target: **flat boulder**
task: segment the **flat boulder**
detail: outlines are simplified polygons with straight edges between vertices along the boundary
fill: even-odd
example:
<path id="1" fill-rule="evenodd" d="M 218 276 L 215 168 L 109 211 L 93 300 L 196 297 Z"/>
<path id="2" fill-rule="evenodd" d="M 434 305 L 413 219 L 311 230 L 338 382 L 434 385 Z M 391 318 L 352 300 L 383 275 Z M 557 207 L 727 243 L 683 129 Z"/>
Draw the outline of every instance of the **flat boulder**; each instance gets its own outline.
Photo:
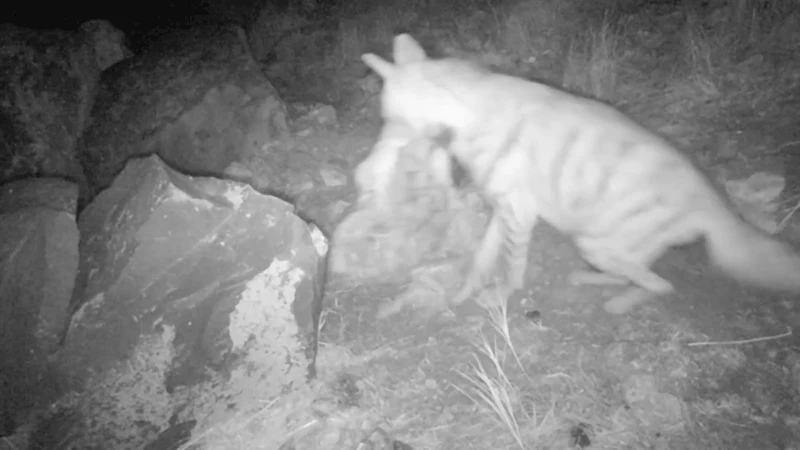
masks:
<path id="1" fill-rule="evenodd" d="M 139 449 L 178 422 L 203 430 L 221 421 L 262 408 L 264 399 L 305 384 L 315 373 L 318 327 L 324 280 L 327 242 L 317 228 L 296 216 L 293 205 L 255 191 L 248 185 L 228 180 L 182 175 L 155 156 L 132 159 L 107 191 L 101 193 L 79 216 L 81 262 L 72 303 L 74 315 L 59 362 L 74 390 L 60 402 L 80 417 L 81 438 L 77 441 L 89 448 Z"/>

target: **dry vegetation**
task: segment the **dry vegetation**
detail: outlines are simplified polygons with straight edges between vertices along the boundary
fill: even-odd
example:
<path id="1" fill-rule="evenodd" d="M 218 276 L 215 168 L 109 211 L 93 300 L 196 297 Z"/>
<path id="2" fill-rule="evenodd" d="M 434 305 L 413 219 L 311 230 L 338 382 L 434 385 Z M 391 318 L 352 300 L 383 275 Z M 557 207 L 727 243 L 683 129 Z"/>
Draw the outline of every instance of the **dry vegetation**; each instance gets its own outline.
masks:
<path id="1" fill-rule="evenodd" d="M 729 327 L 699 331 L 697 321 L 641 316 L 610 321 L 581 302 L 566 302 L 550 308 L 528 298 L 527 314 L 510 314 L 503 304 L 474 316 L 449 316 L 409 325 L 396 318 L 380 324 L 369 318 L 371 307 L 358 305 L 384 293 L 350 288 L 332 291 L 322 330 L 319 380 L 312 388 L 277 399 L 266 399 L 263 411 L 212 430 L 192 441 L 204 448 L 249 449 L 355 449 L 358 442 L 379 427 L 415 449 L 564 449 L 569 448 L 800 449 L 800 418 L 796 403 L 800 387 L 800 358 L 794 337 L 782 333 L 786 325 L 772 316 L 754 318 L 753 310 L 730 311 L 725 320 Z M 701 164 L 722 179 L 777 167 L 770 162 L 785 152 L 800 151 L 797 111 L 800 105 L 800 13 L 794 0 L 669 1 L 453 0 L 409 0 L 401 2 L 355 0 L 315 16 L 296 9 L 279 17 L 266 8 L 250 26 L 254 52 L 266 65 L 268 74 L 290 101 L 330 103 L 357 122 L 366 103 L 361 85 L 368 73 L 358 56 L 370 50 L 387 56 L 393 35 L 407 31 L 421 40 L 433 54 L 473 59 L 503 72 L 540 80 L 612 102 L 690 151 Z M 776 340 L 701 345 L 713 336 L 762 335 L 775 330 Z M 533 249 L 549 256 L 557 250 Z"/>

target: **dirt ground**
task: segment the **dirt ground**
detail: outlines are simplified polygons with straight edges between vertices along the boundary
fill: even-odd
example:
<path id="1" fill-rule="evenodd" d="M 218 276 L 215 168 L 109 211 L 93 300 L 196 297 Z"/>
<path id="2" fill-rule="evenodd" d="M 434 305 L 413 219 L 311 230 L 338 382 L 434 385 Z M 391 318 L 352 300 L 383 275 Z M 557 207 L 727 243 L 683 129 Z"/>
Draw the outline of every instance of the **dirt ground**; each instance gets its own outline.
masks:
<path id="1" fill-rule="evenodd" d="M 375 313 L 404 287 L 390 280 L 352 282 L 331 275 L 328 284 L 318 360 L 320 380 L 350 380 L 352 402 L 375 417 L 396 441 L 393 448 L 434 449 L 588 448 L 605 449 L 800 449 L 800 337 L 792 333 L 800 324 L 799 299 L 742 287 L 710 270 L 701 244 L 671 251 L 655 268 L 678 288 L 676 294 L 641 306 L 622 316 L 604 312 L 602 303 L 621 288 L 574 287 L 567 284 L 566 274 L 583 265 L 571 243 L 548 225 L 540 225 L 534 232 L 526 289 L 512 296 L 507 311 L 508 342 L 496 328 L 504 325 L 471 301 L 454 310 L 434 311 L 427 315 L 405 310 L 382 320 Z M 327 142 L 331 152 L 354 165 L 363 158 L 377 132 L 377 123 L 355 125 L 339 133 L 308 136 L 309 142 Z M 351 187 L 318 199 L 320 208 L 335 197 L 352 200 L 355 194 Z M 756 136 L 763 131 L 758 124 L 742 136 Z M 501 401 L 485 402 L 481 393 Z M 788 186 L 798 186 L 788 172 Z M 480 366 L 489 379 L 480 380 Z"/>

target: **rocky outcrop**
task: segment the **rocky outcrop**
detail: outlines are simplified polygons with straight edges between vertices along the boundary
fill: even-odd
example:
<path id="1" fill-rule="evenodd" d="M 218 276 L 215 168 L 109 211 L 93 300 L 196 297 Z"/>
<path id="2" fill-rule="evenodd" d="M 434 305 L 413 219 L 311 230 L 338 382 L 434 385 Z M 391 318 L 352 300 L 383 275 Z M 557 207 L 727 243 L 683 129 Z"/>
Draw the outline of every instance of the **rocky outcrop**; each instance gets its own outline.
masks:
<path id="1" fill-rule="evenodd" d="M 0 186 L 0 332 L 0 436 L 17 448 L 173 448 L 193 433 L 262 407 L 263 398 L 302 387 L 314 375 L 318 327 L 326 268 L 327 241 L 319 229 L 296 214 L 294 204 L 329 227 L 341 216 L 342 205 L 327 199 L 347 187 L 345 171 L 313 139 L 301 146 L 289 133 L 285 105 L 250 56 L 241 29 L 228 25 L 169 32 L 151 45 L 146 53 L 118 63 L 131 54 L 121 45 L 123 35 L 106 22 L 92 20 L 75 32 L 26 30 L 15 26 L 0 26 L 0 50 L 11 44 L 0 56 L 2 106 L 0 110 L 0 161 L 6 161 L 0 181 L 16 180 Z M 332 108 L 315 107 L 304 116 L 303 127 L 335 128 L 337 124 Z M 235 178 L 244 182 L 204 177 Z"/>
<path id="2" fill-rule="evenodd" d="M 82 234 L 80 270 L 73 298 L 74 319 L 59 359 L 74 392 L 60 401 L 82 417 L 83 444 L 100 448 L 137 449 L 172 424 L 190 422 L 206 427 L 231 415 L 259 409 L 261 400 L 305 383 L 314 373 L 318 323 L 322 299 L 327 243 L 321 233 L 295 215 L 293 206 L 276 198 L 260 194 L 247 185 L 231 181 L 184 176 L 165 165 L 157 156 L 131 160 L 110 188 L 100 194 L 80 216 L 79 225 Z"/>
<path id="3" fill-rule="evenodd" d="M 56 350 L 69 321 L 68 309 L 78 266 L 78 233 L 75 218 L 78 190 L 76 185 L 59 179 L 40 178 L 9 183 L 0 188 L 0 307 L 0 431 L 3 436 L 11 433 L 25 418 L 28 410 L 40 402 L 55 398 L 58 388 L 57 375 L 48 363 L 48 357 Z"/>
<path id="4" fill-rule="evenodd" d="M 0 25 L 0 183 L 32 176 L 60 177 L 82 183 L 85 176 L 76 155 L 77 142 L 87 123 L 101 71 L 131 54 L 123 45 L 123 34 L 106 21 L 85 22 L 77 31 L 28 29 L 8 24 Z"/>
<path id="5" fill-rule="evenodd" d="M 215 25 L 171 32 L 150 45 L 146 52 L 117 65 L 103 73 L 91 115 L 93 120 L 81 139 L 79 155 L 88 177 L 88 189 L 83 196 L 84 203 L 110 184 L 129 158 L 142 155 L 156 154 L 173 167 L 189 174 L 222 176 L 226 167 L 233 162 L 266 152 L 278 141 L 288 136 L 285 107 L 277 92 L 264 76 L 250 54 L 242 29 L 235 26 Z"/>

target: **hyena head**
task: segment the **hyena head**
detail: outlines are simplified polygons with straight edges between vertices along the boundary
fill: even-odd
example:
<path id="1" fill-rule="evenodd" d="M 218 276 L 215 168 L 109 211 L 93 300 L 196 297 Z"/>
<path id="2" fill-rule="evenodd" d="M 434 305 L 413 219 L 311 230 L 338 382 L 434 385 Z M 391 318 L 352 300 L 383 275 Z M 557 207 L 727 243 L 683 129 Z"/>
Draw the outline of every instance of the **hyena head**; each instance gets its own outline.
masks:
<path id="1" fill-rule="evenodd" d="M 383 79 L 383 89 L 381 93 L 381 114 L 386 121 L 398 120 L 406 122 L 423 136 L 436 136 L 442 129 L 466 130 L 477 120 L 476 113 L 466 105 L 464 101 L 430 76 L 429 72 L 433 69 L 443 61 L 430 59 L 417 41 L 407 34 L 395 36 L 393 50 L 395 63 L 391 63 L 374 54 L 364 54 L 361 59 Z"/>

